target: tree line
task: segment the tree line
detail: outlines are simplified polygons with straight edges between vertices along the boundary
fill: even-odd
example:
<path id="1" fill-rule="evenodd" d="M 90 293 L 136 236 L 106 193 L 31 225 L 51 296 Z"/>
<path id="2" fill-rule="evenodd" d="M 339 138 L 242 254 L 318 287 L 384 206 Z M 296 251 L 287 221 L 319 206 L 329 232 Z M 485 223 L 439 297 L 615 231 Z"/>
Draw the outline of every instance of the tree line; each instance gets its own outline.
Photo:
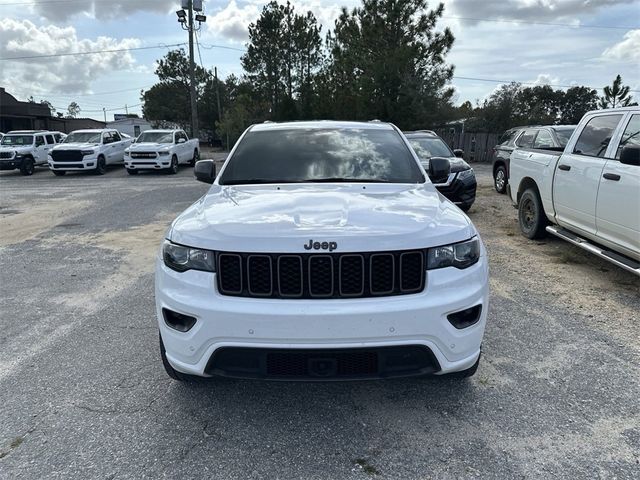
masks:
<path id="1" fill-rule="evenodd" d="M 366 120 L 376 119 L 393 122 L 402 129 L 416 129 L 433 127 L 462 118 L 477 130 L 500 132 L 513 126 L 530 124 L 576 123 L 585 111 L 630 103 L 629 88 L 622 85 L 620 77 L 599 98 L 596 90 L 581 85 L 560 91 L 547 85 L 524 87 L 517 83 L 502 86 L 482 102 L 466 102 L 458 107 L 454 106 L 455 91 L 451 85 L 454 67 L 445 60 L 456 39 L 448 28 L 437 28 L 444 11 L 443 3 L 429 10 L 426 0 L 362 0 L 361 5 L 351 10 L 343 8 L 331 31 L 325 32 L 312 12 L 299 13 L 290 2 L 282 5 L 273 0 L 264 7 L 259 18 L 249 26 L 247 50 L 241 59 L 242 77 L 231 75 L 223 80 L 216 78 L 211 71 L 197 65 L 196 74 L 199 119 L 203 129 L 232 144 L 248 125 L 268 120 L 275 121 L 317 119 Z M 144 116 L 160 126 L 164 122 L 179 124 L 188 129 L 190 122 L 188 59 L 184 50 L 172 50 L 158 62 L 156 73 L 160 81 L 148 90 L 141 92 Z"/>

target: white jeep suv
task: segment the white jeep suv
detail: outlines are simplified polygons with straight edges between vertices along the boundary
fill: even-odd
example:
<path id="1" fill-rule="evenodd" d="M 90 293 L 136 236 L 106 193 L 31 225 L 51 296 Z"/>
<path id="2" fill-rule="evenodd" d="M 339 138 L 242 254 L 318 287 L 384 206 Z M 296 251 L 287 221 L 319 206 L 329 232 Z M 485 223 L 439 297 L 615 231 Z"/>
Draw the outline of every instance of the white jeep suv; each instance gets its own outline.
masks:
<path id="1" fill-rule="evenodd" d="M 433 374 L 473 375 L 478 365 L 488 306 L 488 264 L 485 249 L 473 224 L 464 213 L 435 190 L 405 137 L 394 125 L 381 123 L 331 122 L 300 122 L 251 126 L 239 139 L 216 180 L 215 165 L 210 159 L 196 163 L 196 178 L 213 184 L 210 190 L 171 224 L 157 259 L 155 296 L 163 365 L 173 379 L 184 380 L 196 375 L 285 380 L 345 380 Z M 449 160 L 442 159 L 429 163 L 435 175 L 447 174 Z"/>

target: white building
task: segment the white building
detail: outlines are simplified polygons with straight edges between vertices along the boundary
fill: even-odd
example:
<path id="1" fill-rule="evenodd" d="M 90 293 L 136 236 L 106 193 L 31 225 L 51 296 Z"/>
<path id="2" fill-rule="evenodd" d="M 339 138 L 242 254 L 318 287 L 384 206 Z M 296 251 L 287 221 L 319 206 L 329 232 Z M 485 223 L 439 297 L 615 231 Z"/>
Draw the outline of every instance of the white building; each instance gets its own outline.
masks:
<path id="1" fill-rule="evenodd" d="M 140 118 L 125 118 L 106 123 L 106 128 L 110 128 L 115 129 L 119 131 L 135 138 L 139 136 L 143 132 L 152 128 L 151 124 L 145 119 Z"/>

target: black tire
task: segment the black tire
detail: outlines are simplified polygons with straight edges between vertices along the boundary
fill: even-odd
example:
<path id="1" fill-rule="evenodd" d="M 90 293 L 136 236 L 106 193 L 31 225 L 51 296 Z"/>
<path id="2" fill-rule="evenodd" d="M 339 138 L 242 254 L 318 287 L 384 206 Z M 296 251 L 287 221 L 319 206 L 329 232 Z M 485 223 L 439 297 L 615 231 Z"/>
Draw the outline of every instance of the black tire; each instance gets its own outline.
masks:
<path id="1" fill-rule="evenodd" d="M 497 192 L 501 194 L 505 194 L 507 189 L 508 181 L 507 173 L 505 165 L 499 165 L 494 172 L 494 187 Z"/>
<path id="2" fill-rule="evenodd" d="M 64 176 L 66 173 L 66 171 L 52 170 L 53 174 L 56 176 Z"/>
<path id="3" fill-rule="evenodd" d="M 530 239 L 538 239 L 543 238 L 546 234 L 546 227 L 549 223 L 543 208 L 538 192 L 535 188 L 528 188 L 521 196 L 518 205 L 518 219 L 521 231 L 524 236 Z"/>
<path id="4" fill-rule="evenodd" d="M 177 174 L 178 172 L 179 167 L 178 163 L 178 159 L 176 155 L 173 155 L 171 161 L 171 165 L 166 169 L 166 173 L 172 175 Z"/>
<path id="5" fill-rule="evenodd" d="M 29 176 L 33 175 L 35 168 L 35 164 L 33 158 L 27 157 L 22 162 L 20 169 L 21 174 L 25 176 Z"/>
<path id="6" fill-rule="evenodd" d="M 447 375 L 447 377 L 451 378 L 462 379 L 472 377 L 476 372 L 479 366 L 481 355 L 480 355 L 474 365 L 467 369 L 458 372 L 454 372 Z"/>
<path id="7" fill-rule="evenodd" d="M 195 148 L 193 158 L 190 160 L 189 165 L 192 167 L 194 167 L 196 163 L 199 159 L 199 151 L 196 149 Z"/>
<path id="8" fill-rule="evenodd" d="M 183 382 L 192 381 L 195 377 L 180 372 L 174 369 L 170 364 L 166 356 L 166 351 L 162 339 L 161 335 L 159 333 L 159 341 L 161 357 L 164 369 L 168 376 L 174 380 Z"/>
<path id="9" fill-rule="evenodd" d="M 138 170 L 134 169 L 126 169 L 128 174 L 131 175 L 136 175 L 140 172 Z"/>
<path id="10" fill-rule="evenodd" d="M 106 161 L 104 157 L 103 156 L 99 156 L 97 160 L 96 169 L 95 167 L 94 174 L 98 175 L 102 175 L 106 174 Z"/>
<path id="11" fill-rule="evenodd" d="M 458 206 L 462 211 L 466 213 L 467 212 L 471 209 L 472 205 L 473 204 L 462 204 Z"/>

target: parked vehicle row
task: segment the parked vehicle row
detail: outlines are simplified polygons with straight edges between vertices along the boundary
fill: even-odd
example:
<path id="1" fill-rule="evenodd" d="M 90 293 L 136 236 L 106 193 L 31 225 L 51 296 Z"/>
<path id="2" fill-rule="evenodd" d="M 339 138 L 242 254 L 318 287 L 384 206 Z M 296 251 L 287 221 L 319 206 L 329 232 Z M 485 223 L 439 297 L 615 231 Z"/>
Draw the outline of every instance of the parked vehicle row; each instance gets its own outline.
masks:
<path id="1" fill-rule="evenodd" d="M 59 132 L 31 130 L 27 131 L 12 131 L 0 137 L 0 170 L 19 169 L 23 175 L 32 175 L 36 166 L 47 166 L 57 176 L 65 175 L 69 171 L 90 171 L 100 175 L 105 173 L 108 165 L 124 164 L 129 174 L 135 174 L 142 169 L 164 170 L 168 173 L 176 173 L 180 164 L 194 165 L 199 158 L 199 144 L 197 139 L 189 140 L 184 130 L 148 130 L 136 139 L 113 129 L 88 129 L 75 131 L 68 135 Z"/>
<path id="2" fill-rule="evenodd" d="M 629 107 L 589 112 L 583 118 L 567 142 L 563 151 L 534 143 L 531 147 L 516 147 L 510 157 L 510 175 L 507 189 L 517 209 L 521 232 L 528 238 L 539 238 L 549 232 L 640 276 L 640 107 Z"/>

